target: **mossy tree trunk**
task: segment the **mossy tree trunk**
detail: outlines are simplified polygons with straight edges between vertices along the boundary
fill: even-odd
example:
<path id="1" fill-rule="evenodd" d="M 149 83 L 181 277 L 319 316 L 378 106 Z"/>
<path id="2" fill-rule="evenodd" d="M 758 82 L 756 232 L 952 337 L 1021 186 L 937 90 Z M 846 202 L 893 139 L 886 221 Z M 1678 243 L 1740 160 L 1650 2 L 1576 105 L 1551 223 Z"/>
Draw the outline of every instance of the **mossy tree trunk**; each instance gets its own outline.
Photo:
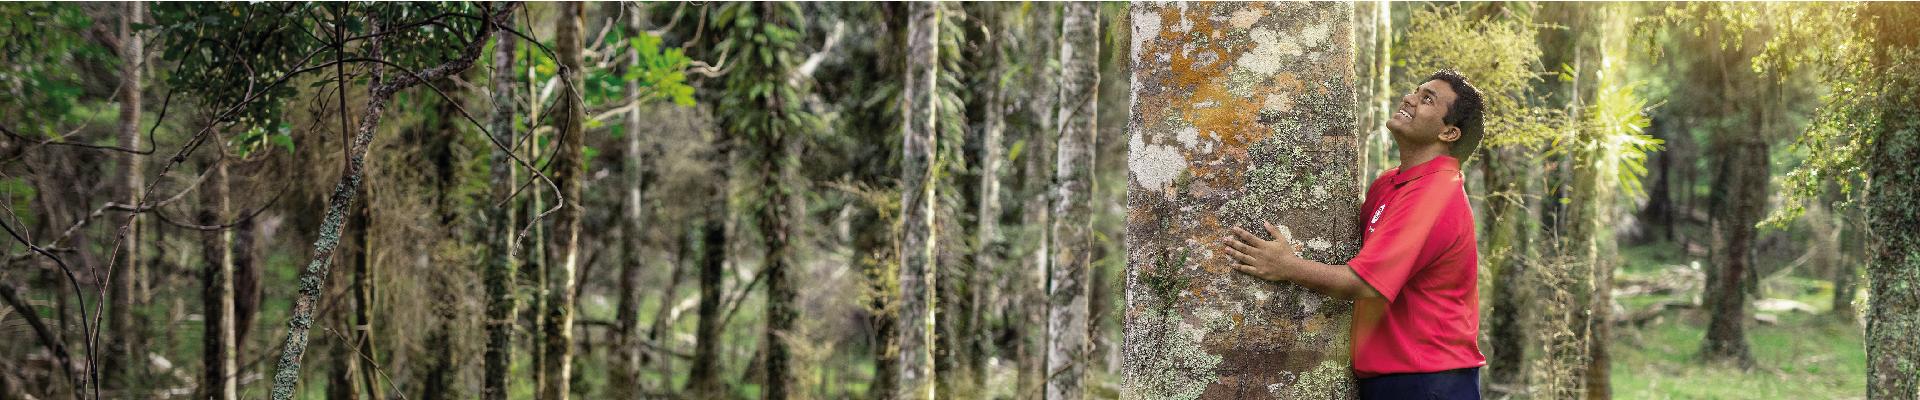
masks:
<path id="1" fill-rule="evenodd" d="M 1525 306 L 1530 284 L 1524 281 L 1533 258 L 1533 233 L 1526 201 L 1533 187 L 1521 149 L 1516 148 L 1486 149 L 1481 164 L 1485 186 L 1489 192 L 1488 201 L 1485 267 L 1492 270 L 1490 309 L 1485 314 L 1487 361 L 1486 391 L 1490 394 L 1518 392 L 1525 387 L 1526 350 L 1531 342 L 1524 323 L 1532 308 Z"/>
<path id="2" fill-rule="evenodd" d="M 457 57 L 414 74 L 386 74 L 383 67 L 374 66 L 366 103 L 351 143 L 347 143 L 346 167 L 328 198 L 312 258 L 305 269 L 300 272 L 299 294 L 293 301 L 287 337 L 276 365 L 271 395 L 276 400 L 287 400 L 292 398 L 300 376 L 300 368 L 309 340 L 309 336 L 327 279 L 334 253 L 344 230 L 346 215 L 355 203 L 355 198 L 363 183 L 367 153 L 386 107 L 397 92 L 427 82 L 461 72 L 473 65 L 484 47 L 485 40 L 483 36 L 464 44 Z M 519 3 L 503 3 L 491 8 L 495 15 L 486 15 L 488 29 L 497 29 L 504 21 L 504 17 L 519 7 Z M 380 39 L 369 39 L 370 54 L 378 56 Z"/>
<path id="3" fill-rule="evenodd" d="M 1089 279 L 1093 242 L 1091 222 L 1092 169 L 1096 146 L 1099 37 L 1098 4 L 1082 2 L 1065 4 L 1062 16 L 1058 61 L 1061 71 L 1054 122 L 1057 140 L 1052 188 L 1048 194 L 1053 218 L 1049 226 L 1048 311 L 1045 396 L 1049 399 L 1078 399 L 1084 396 L 1083 380 L 1090 362 Z"/>
<path id="4" fill-rule="evenodd" d="M 899 399 L 927 399 L 933 397 L 934 384 L 933 367 L 933 308 L 938 268 L 934 258 L 936 243 L 934 217 L 937 189 L 934 177 L 936 140 L 936 82 L 939 72 L 937 40 L 945 6 L 937 3 L 917 2 L 908 5 L 908 27 L 906 37 L 907 70 L 901 103 L 902 133 L 901 227 L 899 243 L 899 296 L 897 315 L 897 354 L 899 374 L 895 397 Z"/>
<path id="5" fill-rule="evenodd" d="M 1878 117 L 1882 125 L 1869 134 L 1863 165 L 1871 187 L 1866 195 L 1866 218 L 1871 236 L 1868 247 L 1869 262 L 1867 269 L 1870 302 L 1867 311 L 1866 345 L 1868 367 L 1867 394 L 1869 399 L 1920 398 L 1920 342 L 1913 339 L 1920 336 L 1920 236 L 1912 231 L 1920 222 L 1920 173 L 1912 163 L 1920 157 L 1920 108 L 1920 99 L 1912 95 L 1920 85 L 1920 74 L 1914 67 L 1920 63 L 1920 33 L 1912 29 L 1885 30 L 1882 39 L 1886 47 L 1875 50 L 1874 69 L 1885 79 L 1881 84 L 1891 98 L 1883 99 Z M 1920 8 L 1912 4 L 1877 3 L 1864 6 L 1862 20 L 1888 27 L 1910 27 L 1920 22 Z"/>
<path id="6" fill-rule="evenodd" d="M 1287 228 L 1309 259 L 1340 264 L 1359 250 L 1359 148 L 1355 130 L 1350 3 L 1213 3 L 1164 5 L 1133 4 L 1133 97 L 1129 128 L 1126 316 L 1123 397 L 1192 399 L 1269 398 L 1350 398 L 1353 394 L 1347 344 L 1352 305 L 1291 284 L 1264 282 L 1236 272 L 1217 242 L 1234 226 L 1260 232 L 1264 220 Z"/>
<path id="7" fill-rule="evenodd" d="M 580 255 L 579 234 L 583 212 L 582 186 L 585 110 L 582 78 L 584 71 L 583 40 L 584 2 L 562 2 L 555 17 L 557 61 L 563 81 L 559 128 L 556 134 L 557 147 L 552 164 L 554 181 L 559 185 L 561 205 L 556 215 L 550 237 L 546 321 L 542 364 L 546 377 L 538 391 L 542 400 L 566 400 L 570 394 L 573 335 L 575 276 Z"/>
<path id="8" fill-rule="evenodd" d="M 488 246 L 483 277 L 487 291 L 485 328 L 487 336 L 483 365 L 481 398 L 487 400 L 505 400 L 509 389 L 508 373 L 511 369 L 518 303 L 514 295 L 518 252 L 513 248 L 517 243 L 517 208 L 510 203 L 487 207 L 487 230 Z M 492 56 L 492 83 L 493 107 L 488 129 L 493 136 L 489 161 L 490 177 L 488 203 L 503 201 L 512 197 L 517 178 L 516 170 L 512 164 L 511 148 L 514 142 L 513 121 L 515 105 L 512 95 L 515 83 L 514 56 L 517 39 L 512 33 L 502 30 L 494 34 L 495 47 Z"/>
<path id="9" fill-rule="evenodd" d="M 1054 138 L 1057 133 L 1051 128 L 1030 129 L 1025 136 L 1025 146 L 1020 156 L 1024 163 L 1022 177 L 1021 229 L 1027 252 L 1020 260 L 1011 286 L 1019 319 L 1019 346 L 1016 357 L 1016 391 L 1021 398 L 1043 397 L 1045 380 L 1046 324 L 1046 274 L 1050 252 L 1047 228 L 1052 218 L 1046 196 L 1053 176 Z M 1052 89 L 1058 82 L 1048 61 L 1060 48 L 1049 43 L 1028 44 L 1024 56 L 1031 61 L 1029 86 L 1045 93 L 1028 99 L 1024 112 L 1039 120 L 1038 126 L 1051 127 L 1057 96 Z M 1034 9 L 1035 37 L 1047 37 L 1058 30 L 1060 4 L 1048 4 Z"/>

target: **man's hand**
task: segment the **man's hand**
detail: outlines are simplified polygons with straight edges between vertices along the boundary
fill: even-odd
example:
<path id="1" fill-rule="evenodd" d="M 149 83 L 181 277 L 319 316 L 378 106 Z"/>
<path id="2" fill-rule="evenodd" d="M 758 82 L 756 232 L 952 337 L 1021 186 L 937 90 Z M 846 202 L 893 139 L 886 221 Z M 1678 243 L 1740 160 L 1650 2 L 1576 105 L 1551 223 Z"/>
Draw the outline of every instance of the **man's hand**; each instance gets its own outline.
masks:
<path id="1" fill-rule="evenodd" d="M 1234 267 L 1239 271 L 1260 279 L 1271 281 L 1291 281 L 1297 267 L 1293 261 L 1299 259 L 1292 239 L 1271 223 L 1263 221 L 1265 228 L 1275 240 L 1264 240 L 1239 227 L 1232 228 L 1235 237 L 1230 237 L 1225 240 L 1227 254 L 1239 262 Z"/>

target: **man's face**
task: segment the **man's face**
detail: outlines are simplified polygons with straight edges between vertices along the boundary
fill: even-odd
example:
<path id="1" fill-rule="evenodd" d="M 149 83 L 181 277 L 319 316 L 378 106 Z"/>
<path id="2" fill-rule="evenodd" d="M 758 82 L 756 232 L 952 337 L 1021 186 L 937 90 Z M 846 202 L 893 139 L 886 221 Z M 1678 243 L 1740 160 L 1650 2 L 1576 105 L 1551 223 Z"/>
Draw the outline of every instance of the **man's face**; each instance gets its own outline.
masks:
<path id="1" fill-rule="evenodd" d="M 1435 79 L 1428 81 L 1402 97 L 1397 109 L 1391 114 L 1386 126 L 1395 136 L 1397 140 L 1407 144 L 1424 144 L 1439 141 L 1452 142 L 1460 137 L 1459 129 L 1447 125 L 1443 120 L 1457 95 L 1445 81 Z"/>

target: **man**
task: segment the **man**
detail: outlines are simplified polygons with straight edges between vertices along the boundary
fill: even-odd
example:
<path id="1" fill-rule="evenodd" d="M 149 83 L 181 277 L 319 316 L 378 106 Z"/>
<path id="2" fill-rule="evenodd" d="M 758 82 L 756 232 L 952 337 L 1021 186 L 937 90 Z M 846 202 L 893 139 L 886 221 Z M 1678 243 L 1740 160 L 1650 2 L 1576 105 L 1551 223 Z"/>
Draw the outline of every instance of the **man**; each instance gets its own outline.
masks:
<path id="1" fill-rule="evenodd" d="M 1344 265 L 1329 265 L 1297 256 L 1298 245 L 1269 222 L 1264 225 L 1274 240 L 1265 240 L 1237 227 L 1225 243 L 1225 252 L 1239 262 L 1237 270 L 1263 280 L 1292 282 L 1327 295 L 1356 301 L 1352 329 L 1352 359 L 1361 399 L 1479 399 L 1478 369 L 1486 363 L 1478 347 L 1477 245 L 1473 218 L 1462 183 L 1461 162 L 1473 154 L 1482 133 L 1482 100 L 1478 91 L 1460 73 L 1449 70 L 1436 73 L 1412 92 L 1404 96 L 1387 124 L 1399 150 L 1400 167 L 1385 172 L 1370 185 L 1362 210 L 1362 249 Z"/>

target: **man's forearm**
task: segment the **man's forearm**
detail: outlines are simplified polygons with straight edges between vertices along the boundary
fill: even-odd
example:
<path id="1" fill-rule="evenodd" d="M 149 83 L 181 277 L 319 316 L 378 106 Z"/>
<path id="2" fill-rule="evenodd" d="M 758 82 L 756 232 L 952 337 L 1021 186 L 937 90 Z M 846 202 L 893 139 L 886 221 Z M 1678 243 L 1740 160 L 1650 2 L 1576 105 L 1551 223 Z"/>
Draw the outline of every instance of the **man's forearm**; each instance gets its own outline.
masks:
<path id="1" fill-rule="evenodd" d="M 1325 295 L 1346 300 L 1381 297 L 1375 290 L 1361 279 L 1357 275 L 1348 265 L 1331 265 L 1301 258 L 1293 258 L 1286 261 L 1289 272 L 1285 279 Z"/>

